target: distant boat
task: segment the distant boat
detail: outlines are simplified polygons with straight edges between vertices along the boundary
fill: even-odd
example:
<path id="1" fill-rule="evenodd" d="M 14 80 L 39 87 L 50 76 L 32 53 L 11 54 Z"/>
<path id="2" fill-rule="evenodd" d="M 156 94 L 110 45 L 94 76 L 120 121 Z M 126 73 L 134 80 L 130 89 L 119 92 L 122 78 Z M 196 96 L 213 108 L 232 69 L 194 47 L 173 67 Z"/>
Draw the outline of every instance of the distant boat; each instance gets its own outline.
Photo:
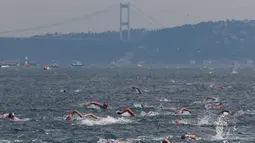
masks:
<path id="1" fill-rule="evenodd" d="M 50 70 L 50 67 L 46 65 L 44 66 L 44 70 Z"/>
<path id="2" fill-rule="evenodd" d="M 72 64 L 72 66 L 85 66 L 79 61 L 74 61 Z"/>
<path id="3" fill-rule="evenodd" d="M 9 68 L 11 66 L 7 65 L 0 65 L 1 68 Z"/>
<path id="4" fill-rule="evenodd" d="M 51 67 L 54 68 L 58 68 L 60 66 L 57 64 L 52 64 Z"/>

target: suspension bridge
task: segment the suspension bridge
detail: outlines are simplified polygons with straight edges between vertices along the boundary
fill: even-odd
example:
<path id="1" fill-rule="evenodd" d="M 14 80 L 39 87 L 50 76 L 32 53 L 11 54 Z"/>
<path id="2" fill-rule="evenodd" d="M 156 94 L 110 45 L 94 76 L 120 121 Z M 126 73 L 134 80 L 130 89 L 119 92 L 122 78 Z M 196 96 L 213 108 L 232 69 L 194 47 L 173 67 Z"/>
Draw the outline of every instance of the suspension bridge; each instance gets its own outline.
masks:
<path id="1" fill-rule="evenodd" d="M 85 23 L 89 21 L 94 17 L 107 13 L 114 10 L 118 10 L 119 12 L 119 28 L 120 40 L 130 40 L 132 35 L 130 34 L 130 30 L 132 27 L 132 16 L 136 16 L 155 27 L 155 29 L 167 28 L 166 27 L 166 26 L 162 24 L 136 6 L 128 2 L 129 3 L 122 3 L 110 6 L 100 10 L 93 12 L 89 14 L 81 15 L 82 16 L 72 18 L 57 22 L 44 25 L 19 29 L 16 29 L 4 31 L 0 31 L 0 35 L 11 34 L 13 33 L 32 32 L 38 31 L 44 29 L 48 29 L 65 25 L 69 25 L 73 23 L 82 22 L 86 25 L 84 27 L 89 29 L 89 28 Z M 127 31 L 128 32 L 124 32 L 128 34 L 126 39 L 123 38 L 123 31 Z M 107 17 L 105 17 L 106 19 L 107 21 Z M 83 32 L 85 31 L 81 31 L 79 32 Z M 56 32 L 58 31 L 53 31 Z"/>

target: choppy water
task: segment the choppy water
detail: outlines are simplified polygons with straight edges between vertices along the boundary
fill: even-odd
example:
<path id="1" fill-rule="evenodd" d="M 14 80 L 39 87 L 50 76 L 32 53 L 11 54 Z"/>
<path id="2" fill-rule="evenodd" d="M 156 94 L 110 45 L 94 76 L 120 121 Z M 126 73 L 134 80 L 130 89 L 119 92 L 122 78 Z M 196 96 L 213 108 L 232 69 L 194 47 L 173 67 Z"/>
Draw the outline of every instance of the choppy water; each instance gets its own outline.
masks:
<path id="1" fill-rule="evenodd" d="M 0 119 L 0 142 L 59 142 L 86 142 L 90 143 L 103 142 L 103 139 L 120 139 L 133 142 L 159 143 L 162 139 L 167 138 L 172 141 L 181 142 L 180 137 L 183 133 L 188 132 L 196 135 L 201 139 L 197 142 L 209 143 L 216 142 L 255 142 L 255 126 L 254 122 L 255 112 L 254 97 L 255 85 L 255 72 L 249 69 L 241 71 L 237 74 L 232 74 L 231 70 L 221 69 L 216 70 L 210 75 L 207 70 L 196 69 L 162 70 L 130 69 L 131 70 L 90 69 L 54 69 L 50 71 L 44 71 L 40 69 L 21 69 L 17 70 L 1 69 L 0 72 L 0 109 L 2 113 L 15 112 L 16 116 L 20 118 L 27 118 L 29 121 L 21 122 L 15 122 L 4 119 Z M 202 103 L 206 97 L 217 97 L 219 101 L 228 103 L 227 109 L 233 110 L 236 114 L 231 117 L 222 117 L 218 114 L 221 110 L 206 109 Z M 83 113 L 92 113 L 105 119 L 98 121 L 87 119 L 72 121 L 65 121 L 65 116 L 75 109 Z M 101 102 L 108 101 L 110 104 L 108 110 L 87 109 L 81 106 L 90 101 L 96 101 Z M 158 108 L 160 105 L 177 108 L 186 107 L 192 110 L 192 115 L 179 116 L 174 113 L 177 111 L 170 111 Z M 135 113 L 137 117 L 119 117 L 116 113 L 117 110 L 121 110 L 129 106 Z M 137 86 L 142 90 L 143 94 L 139 95 L 131 90 L 131 86 Z M 175 125 L 176 119 L 185 121 L 185 125 Z M 220 85 L 226 87 L 225 89 L 217 89 L 212 87 L 212 85 Z M 153 112 L 148 116 L 144 113 L 149 111 Z M 63 89 L 67 90 L 67 93 L 59 92 Z M 146 106 L 141 109 L 140 104 Z"/>

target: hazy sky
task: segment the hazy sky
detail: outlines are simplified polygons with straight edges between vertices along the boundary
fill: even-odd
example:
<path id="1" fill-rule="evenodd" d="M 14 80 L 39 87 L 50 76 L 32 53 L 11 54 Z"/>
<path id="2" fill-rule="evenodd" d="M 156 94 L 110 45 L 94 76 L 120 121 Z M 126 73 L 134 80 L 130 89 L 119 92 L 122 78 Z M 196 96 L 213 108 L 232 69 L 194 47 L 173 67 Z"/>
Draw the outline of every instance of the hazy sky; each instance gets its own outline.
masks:
<path id="1" fill-rule="evenodd" d="M 202 21 L 232 19 L 242 20 L 243 19 L 255 19 L 255 0 L 125 0 L 129 1 L 144 12 L 157 21 L 162 24 L 169 27 L 190 23 L 197 23 Z M 117 5 L 123 0 L 0 0 L 0 32 L 12 30 L 28 28 L 46 25 L 68 20 L 74 18 L 93 13 L 93 12 L 104 9 L 110 6 Z M 48 32 L 52 33 L 53 32 L 67 33 L 72 32 L 87 32 L 88 30 L 98 32 L 108 30 L 119 30 L 119 7 L 116 7 L 105 13 L 92 17 L 86 17 L 84 20 L 49 28 L 22 32 L 17 32 L 5 34 L 0 34 L 0 36 L 26 36 L 36 34 L 42 34 Z M 135 10 L 131 9 L 131 28 L 157 28 L 160 26 L 156 26 L 149 23 L 144 19 L 135 14 Z"/>

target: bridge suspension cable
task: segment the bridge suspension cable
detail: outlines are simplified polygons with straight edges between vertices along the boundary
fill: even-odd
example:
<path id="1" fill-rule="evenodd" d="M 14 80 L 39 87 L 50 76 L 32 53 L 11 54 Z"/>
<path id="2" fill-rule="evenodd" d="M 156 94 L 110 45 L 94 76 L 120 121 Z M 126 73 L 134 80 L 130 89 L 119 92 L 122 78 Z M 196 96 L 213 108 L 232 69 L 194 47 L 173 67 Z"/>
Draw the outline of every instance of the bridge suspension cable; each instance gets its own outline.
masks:
<path id="1" fill-rule="evenodd" d="M 136 5 L 130 4 L 132 9 L 136 11 L 136 13 L 135 14 L 145 19 L 146 21 L 147 19 L 147 22 L 153 25 L 158 26 L 162 28 L 166 28 L 168 27 L 164 25 L 155 20 L 155 19 L 144 12 L 140 9 L 135 6 Z"/>
<path id="2" fill-rule="evenodd" d="M 116 5 L 114 5 L 101 10 L 96 11 L 90 14 L 88 14 L 78 17 L 70 19 L 67 20 L 54 23 L 40 26 L 33 27 L 20 29 L 4 31 L 0 31 L 0 35 L 1 34 L 16 33 L 30 31 L 34 30 L 45 29 L 58 26 L 63 25 L 69 24 L 77 21 L 81 21 L 85 19 L 86 18 L 92 17 L 100 14 L 103 13 L 107 12 L 116 7 L 119 6 L 118 4 Z"/>

